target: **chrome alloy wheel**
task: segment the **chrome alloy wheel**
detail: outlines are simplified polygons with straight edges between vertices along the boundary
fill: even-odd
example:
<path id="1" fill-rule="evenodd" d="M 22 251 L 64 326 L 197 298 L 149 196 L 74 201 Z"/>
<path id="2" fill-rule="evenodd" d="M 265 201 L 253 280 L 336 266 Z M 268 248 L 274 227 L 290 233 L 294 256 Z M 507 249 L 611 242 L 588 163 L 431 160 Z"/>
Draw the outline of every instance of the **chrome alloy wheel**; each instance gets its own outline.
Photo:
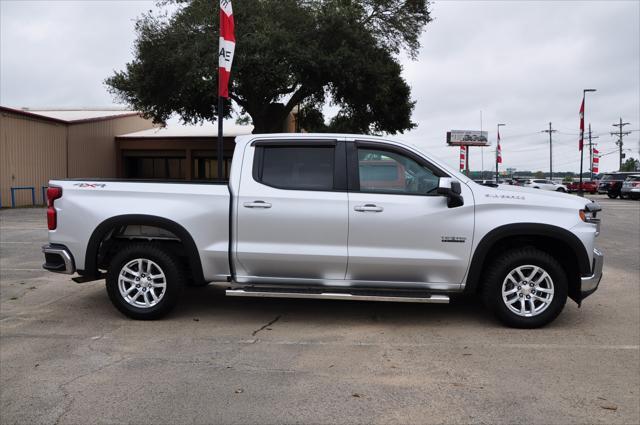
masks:
<path id="1" fill-rule="evenodd" d="M 158 264 L 148 259 L 143 258 L 139 258 L 130 261 L 121 268 L 118 278 L 118 286 L 120 294 L 127 303 L 139 308 L 149 308 L 158 304 L 162 299 L 166 292 L 166 279 L 163 271 Z"/>
<path id="2" fill-rule="evenodd" d="M 502 298 L 508 309 L 519 316 L 528 317 L 533 317 L 539 315 L 548 308 L 552 301 L 554 296 L 554 288 L 553 281 L 550 276 L 545 270 L 538 266 L 532 265 L 523 265 L 516 268 L 509 272 L 502 285 Z"/>

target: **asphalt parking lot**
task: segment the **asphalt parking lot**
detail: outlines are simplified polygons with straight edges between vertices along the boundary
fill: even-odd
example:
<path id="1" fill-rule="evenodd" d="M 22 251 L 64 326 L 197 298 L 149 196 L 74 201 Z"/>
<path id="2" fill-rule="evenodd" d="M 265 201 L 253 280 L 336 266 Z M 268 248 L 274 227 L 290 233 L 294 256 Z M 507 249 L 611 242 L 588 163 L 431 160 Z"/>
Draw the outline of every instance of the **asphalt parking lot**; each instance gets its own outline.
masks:
<path id="1" fill-rule="evenodd" d="M 176 311 L 166 320 L 139 323 L 125 318 L 110 305 L 102 281 L 76 285 L 66 276 L 43 272 L 40 248 L 47 238 L 45 214 L 41 209 L 1 210 L 0 217 L 0 420 L 1 424 L 184 423 L 575 423 L 640 424 L 640 202 L 596 197 L 604 205 L 603 230 L 597 244 L 605 253 L 605 274 L 599 290 L 579 308 L 570 301 L 561 316 L 547 328 L 527 331 L 504 328 L 485 313 L 473 299 L 456 300 L 451 305 L 425 305 L 331 301 L 224 298 L 214 287 L 188 289 Z"/>

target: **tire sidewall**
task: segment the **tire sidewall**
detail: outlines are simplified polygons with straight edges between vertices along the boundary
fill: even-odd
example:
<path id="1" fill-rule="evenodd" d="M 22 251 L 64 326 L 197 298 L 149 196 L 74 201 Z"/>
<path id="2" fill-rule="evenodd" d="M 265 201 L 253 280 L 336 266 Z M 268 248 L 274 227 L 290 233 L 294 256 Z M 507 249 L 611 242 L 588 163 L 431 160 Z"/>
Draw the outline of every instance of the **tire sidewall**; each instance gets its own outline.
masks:
<path id="1" fill-rule="evenodd" d="M 141 320 L 151 320 L 159 318 L 167 314 L 176 304 L 182 292 L 184 283 L 175 259 L 168 251 L 151 244 L 146 245 L 135 245 L 125 248 L 112 259 L 106 278 L 106 286 L 109 297 L 116 308 L 130 318 Z M 159 303 L 149 308 L 142 308 L 131 305 L 121 296 L 118 286 L 119 275 L 122 268 L 129 262 L 138 258 L 148 259 L 156 263 L 163 271 L 166 281 L 165 293 Z"/>
<path id="2" fill-rule="evenodd" d="M 510 326 L 518 328 L 535 328 L 543 326 L 551 322 L 558 316 L 565 306 L 568 294 L 568 285 L 565 272 L 559 263 L 546 253 L 535 249 L 526 249 L 504 257 L 493 265 L 488 275 L 486 301 L 488 305 L 502 322 Z M 554 296 L 550 305 L 541 313 L 533 317 L 522 317 L 509 310 L 502 297 L 502 289 L 503 281 L 512 270 L 522 265 L 534 265 L 542 268 L 549 274 L 553 282 L 554 290 Z"/>

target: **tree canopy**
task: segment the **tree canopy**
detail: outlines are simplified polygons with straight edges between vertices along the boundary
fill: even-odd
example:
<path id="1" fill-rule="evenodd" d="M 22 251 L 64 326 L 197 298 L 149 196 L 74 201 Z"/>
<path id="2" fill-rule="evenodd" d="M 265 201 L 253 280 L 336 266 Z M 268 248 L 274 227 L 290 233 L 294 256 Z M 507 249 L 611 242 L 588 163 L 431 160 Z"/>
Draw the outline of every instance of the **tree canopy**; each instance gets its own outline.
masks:
<path id="1" fill-rule="evenodd" d="M 626 159 L 624 163 L 623 162 L 620 171 L 622 171 L 627 172 L 640 170 L 640 161 L 637 160 L 632 157 Z"/>
<path id="2" fill-rule="evenodd" d="M 392 134 L 413 128 L 411 114 L 414 106 L 408 84 L 402 77 L 398 54 L 405 53 L 413 59 L 418 54 L 420 34 L 431 19 L 428 0 L 233 0 L 237 42 L 230 83 L 230 96 L 242 113 L 250 116 L 256 132 L 277 132 L 282 130 L 284 119 L 298 105 L 303 128 L 314 131 L 343 131 L 363 133 L 387 132 Z M 147 13 L 136 21 L 137 40 L 134 45 L 134 60 L 106 80 L 109 89 L 118 98 L 157 122 L 163 123 L 176 112 L 187 123 L 215 121 L 217 112 L 218 3 L 214 0 L 164 0 L 161 5 L 174 7 L 173 13 Z M 327 125 L 321 109 L 328 101 L 339 110 Z M 228 117 L 230 108 L 227 102 L 225 110 Z"/>

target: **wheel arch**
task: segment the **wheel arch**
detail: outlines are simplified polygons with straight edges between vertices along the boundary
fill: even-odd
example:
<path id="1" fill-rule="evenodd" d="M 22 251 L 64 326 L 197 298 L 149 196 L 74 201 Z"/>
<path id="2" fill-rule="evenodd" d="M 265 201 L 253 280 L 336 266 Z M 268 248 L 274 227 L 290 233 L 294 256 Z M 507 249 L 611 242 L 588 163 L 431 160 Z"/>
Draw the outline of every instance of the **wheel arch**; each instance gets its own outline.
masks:
<path id="1" fill-rule="evenodd" d="M 588 254 L 582 243 L 574 234 L 563 228 L 553 225 L 534 223 L 518 223 L 501 226 L 491 231 L 484 236 L 474 251 L 468 272 L 464 292 L 469 293 L 475 293 L 480 288 L 485 268 L 493 256 L 513 246 L 532 245 L 553 255 L 558 259 L 567 273 L 567 277 L 569 284 L 569 295 L 574 300 L 579 298 L 580 276 L 587 276 L 591 271 Z"/>
<path id="2" fill-rule="evenodd" d="M 174 234 L 180 241 L 186 252 L 188 264 L 191 270 L 192 276 L 194 280 L 197 284 L 204 284 L 204 278 L 202 266 L 197 246 L 189 232 L 181 225 L 171 220 L 159 216 L 138 214 L 126 214 L 112 217 L 101 222 L 93 231 L 87 245 L 85 259 L 85 265 L 84 270 L 77 271 L 84 276 L 97 276 L 100 274 L 98 268 L 98 257 L 101 245 L 110 232 L 122 226 L 138 225 L 151 226 L 166 230 Z"/>

